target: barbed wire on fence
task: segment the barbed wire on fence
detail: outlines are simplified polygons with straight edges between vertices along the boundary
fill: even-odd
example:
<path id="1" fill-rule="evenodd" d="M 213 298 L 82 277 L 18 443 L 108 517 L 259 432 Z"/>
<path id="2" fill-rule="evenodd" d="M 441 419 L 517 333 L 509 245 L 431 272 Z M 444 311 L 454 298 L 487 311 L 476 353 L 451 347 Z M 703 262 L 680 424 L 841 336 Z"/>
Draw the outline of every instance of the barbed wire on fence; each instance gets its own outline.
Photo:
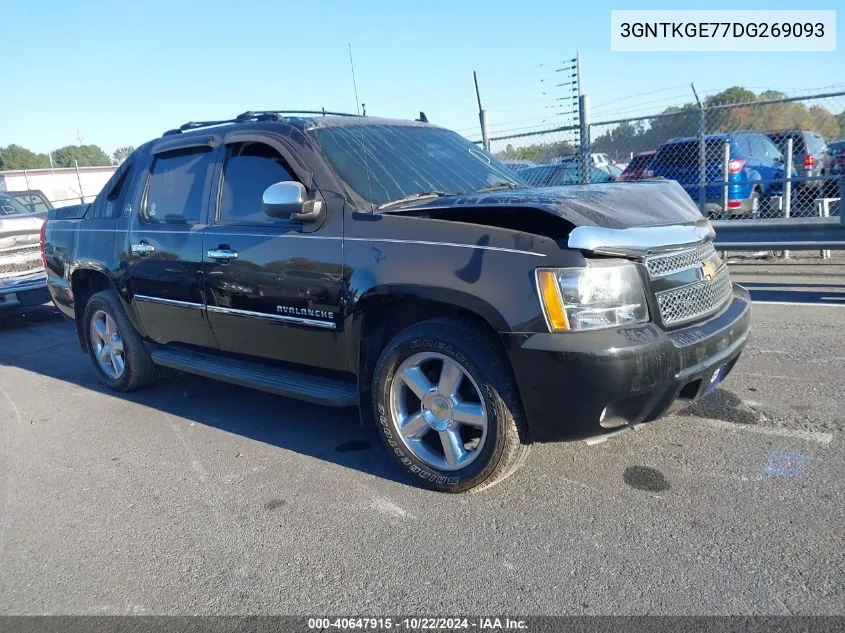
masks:
<path id="1" fill-rule="evenodd" d="M 715 218 L 811 217 L 838 214 L 838 178 L 845 175 L 845 92 L 835 83 L 830 90 L 817 89 L 807 94 L 790 94 L 768 90 L 755 94 L 745 88 L 733 88 L 705 96 L 702 104 L 688 102 L 656 112 L 612 117 L 614 110 L 600 107 L 605 119 L 589 124 L 587 149 L 593 169 L 588 175 L 590 182 L 663 178 L 677 181 L 700 206 L 703 214 Z M 577 184 L 585 182 L 571 156 L 580 154 L 578 126 L 528 125 L 526 121 L 510 129 L 495 128 L 490 132 L 491 150 L 502 159 L 556 165 L 552 168 L 524 167 L 519 173 L 535 185 Z"/>

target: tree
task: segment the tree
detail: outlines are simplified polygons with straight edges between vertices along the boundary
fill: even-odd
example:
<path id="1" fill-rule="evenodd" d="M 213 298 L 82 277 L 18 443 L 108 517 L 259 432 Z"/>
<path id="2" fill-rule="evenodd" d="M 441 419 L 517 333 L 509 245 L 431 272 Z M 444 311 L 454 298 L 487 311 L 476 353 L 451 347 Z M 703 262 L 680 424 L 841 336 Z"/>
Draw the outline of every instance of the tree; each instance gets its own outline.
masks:
<path id="1" fill-rule="evenodd" d="M 784 101 L 764 104 L 760 102 L 783 100 L 787 97 L 784 93 L 769 90 L 756 94 L 742 87 L 733 87 L 704 99 L 707 134 L 730 132 L 748 129 L 762 132 L 779 129 L 798 128 L 816 131 L 830 141 L 836 138 L 845 138 L 845 111 L 837 115 L 820 105 L 808 106 L 799 101 Z M 660 116 L 643 122 L 619 124 L 597 136 L 594 128 L 593 151 L 605 152 L 618 160 L 626 158 L 632 153 L 653 149 L 671 138 L 697 135 L 701 113 L 697 104 L 688 103 L 683 106 L 664 109 Z"/>
<path id="2" fill-rule="evenodd" d="M 510 160 L 514 159 L 525 160 L 541 163 L 547 163 L 560 156 L 577 152 L 577 148 L 568 141 L 554 142 L 538 143 L 519 147 L 515 147 L 511 144 L 507 145 L 504 151 L 499 152 L 495 155 L 502 160 Z"/>
<path id="3" fill-rule="evenodd" d="M 77 164 L 80 166 L 106 166 L 112 164 L 108 155 L 99 147 L 95 145 L 81 145 L 77 146 L 69 145 L 56 150 L 53 153 L 57 167 L 72 167 Z"/>
<path id="4" fill-rule="evenodd" d="M 115 150 L 112 155 L 112 161 L 114 165 L 119 165 L 136 149 L 132 146 L 123 146 L 125 147 L 120 147 Z"/>
<path id="5" fill-rule="evenodd" d="M 0 147 L 0 169 L 7 170 L 49 168 L 50 164 L 49 157 L 45 154 L 37 154 L 27 149 L 15 144 L 11 144 L 6 147 Z"/>

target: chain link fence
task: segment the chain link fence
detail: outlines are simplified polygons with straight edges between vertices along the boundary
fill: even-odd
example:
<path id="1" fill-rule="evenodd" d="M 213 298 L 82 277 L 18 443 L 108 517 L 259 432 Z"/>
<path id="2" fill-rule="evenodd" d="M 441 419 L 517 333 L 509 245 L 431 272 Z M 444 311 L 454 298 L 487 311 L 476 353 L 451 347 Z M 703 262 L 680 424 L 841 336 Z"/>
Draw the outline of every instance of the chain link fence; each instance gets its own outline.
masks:
<path id="1" fill-rule="evenodd" d="M 589 138 L 589 169 L 582 169 L 578 126 L 532 130 L 491 139 L 491 150 L 534 186 L 553 186 L 662 178 L 676 180 L 699 206 L 703 214 L 715 219 L 800 218 L 839 215 L 837 179 L 845 174 L 845 92 L 774 98 L 738 103 L 709 103 L 673 108 L 651 115 L 583 124 L 581 135 Z"/>

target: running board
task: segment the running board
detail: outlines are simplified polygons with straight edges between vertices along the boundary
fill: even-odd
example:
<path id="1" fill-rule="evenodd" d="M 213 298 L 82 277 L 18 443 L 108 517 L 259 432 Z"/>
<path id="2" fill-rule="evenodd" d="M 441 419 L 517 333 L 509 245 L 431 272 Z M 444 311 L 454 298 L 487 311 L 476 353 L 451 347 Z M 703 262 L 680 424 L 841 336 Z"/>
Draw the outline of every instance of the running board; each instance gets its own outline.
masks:
<path id="1" fill-rule="evenodd" d="M 245 387 L 328 406 L 343 407 L 358 406 L 358 395 L 355 383 L 264 365 L 252 362 L 219 357 L 187 350 L 175 349 L 158 349 L 151 352 L 152 360 L 158 365 Z"/>

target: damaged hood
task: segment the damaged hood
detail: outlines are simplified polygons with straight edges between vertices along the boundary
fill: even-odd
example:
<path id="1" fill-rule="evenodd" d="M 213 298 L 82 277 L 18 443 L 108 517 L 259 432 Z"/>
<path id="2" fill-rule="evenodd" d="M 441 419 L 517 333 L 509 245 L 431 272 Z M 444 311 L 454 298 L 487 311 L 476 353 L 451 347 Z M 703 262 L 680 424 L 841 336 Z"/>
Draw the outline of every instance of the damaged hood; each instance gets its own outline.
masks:
<path id="1" fill-rule="evenodd" d="M 412 203 L 383 211 L 383 213 L 398 213 L 428 209 L 436 209 L 448 212 L 449 208 L 462 209 L 477 207 L 532 207 L 564 219 L 577 227 L 590 226 L 617 229 L 686 224 L 694 224 L 702 220 L 702 215 L 694 202 L 677 182 L 669 180 L 651 180 L 653 181 L 609 183 L 545 188 L 530 188 L 477 193 L 438 198 L 421 203 Z"/>

